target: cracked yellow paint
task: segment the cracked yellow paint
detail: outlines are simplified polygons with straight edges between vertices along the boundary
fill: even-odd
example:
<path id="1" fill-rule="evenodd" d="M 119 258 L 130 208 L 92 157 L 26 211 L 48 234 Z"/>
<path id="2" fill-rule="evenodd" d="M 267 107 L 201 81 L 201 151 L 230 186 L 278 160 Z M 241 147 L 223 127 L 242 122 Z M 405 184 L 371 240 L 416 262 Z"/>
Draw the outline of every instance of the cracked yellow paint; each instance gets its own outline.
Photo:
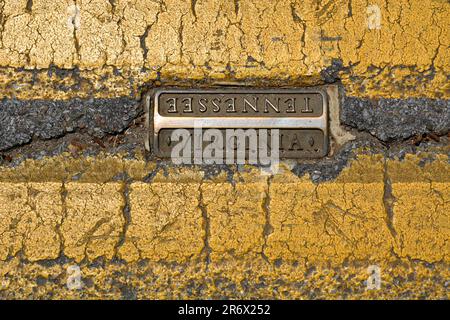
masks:
<path id="1" fill-rule="evenodd" d="M 131 221 L 127 229 L 125 243 L 126 247 L 121 252 L 121 257 L 126 260 L 131 261 L 139 259 L 150 259 L 154 261 L 171 261 L 184 262 L 190 259 L 199 258 L 203 247 L 204 230 L 202 224 L 202 214 L 198 205 L 199 201 L 199 185 L 194 183 L 157 182 L 150 184 L 141 182 L 131 183 L 129 192 Z"/>
<path id="2" fill-rule="evenodd" d="M 341 265 L 344 261 L 353 260 L 376 261 L 390 260 L 388 253 L 393 245 L 393 240 L 387 224 L 387 214 L 384 202 L 384 158 L 378 154 L 370 157 L 363 156 L 349 167 L 343 170 L 335 181 L 322 183 L 318 185 L 313 183 L 307 178 L 300 179 L 293 175 L 275 176 L 270 187 L 270 220 L 273 230 L 268 239 L 267 256 L 273 260 L 280 259 L 307 261 L 316 265 L 332 262 Z"/>
<path id="3" fill-rule="evenodd" d="M 28 260 L 33 261 L 45 259 L 56 259 L 60 254 L 60 249 L 62 245 L 58 230 L 62 217 L 62 201 L 60 193 L 61 189 L 61 183 L 47 182 L 49 183 L 5 183 L 0 190 L 0 234 L 0 259 L 5 259 L 9 256 L 15 256 L 21 249 Z"/>
<path id="4" fill-rule="evenodd" d="M 265 199 L 267 195 L 267 182 L 261 179 L 261 182 L 242 182 L 236 183 L 233 187 L 230 183 L 212 182 L 205 182 L 202 186 L 202 199 L 205 212 L 209 220 L 209 231 L 210 235 L 208 243 L 211 251 L 210 256 L 211 260 L 215 261 L 219 261 L 223 259 L 251 257 L 263 253 L 265 239 L 264 235 L 266 222 L 266 218 Z"/>
<path id="5" fill-rule="evenodd" d="M 0 2 L 0 92 L 2 97 L 16 97 L 22 99 L 63 99 L 77 97 L 96 97 L 139 96 L 142 87 L 154 82 L 171 84 L 194 83 L 198 80 L 212 84 L 249 84 L 294 85 L 317 84 L 323 82 L 321 72 L 332 65 L 334 59 L 341 59 L 343 68 L 340 76 L 349 95 L 360 96 L 448 98 L 450 4 L 446 1 L 427 0 L 423 1 L 394 1 L 336 0 L 324 2 L 287 0 L 275 1 L 246 0 L 230 1 L 200 0 L 194 2 L 186 0 L 118 0 L 113 2 L 106 0 L 34 0 L 31 10 L 26 8 L 27 0 L 5 0 Z"/>
<path id="6" fill-rule="evenodd" d="M 67 154 L 42 160 L 28 160 L 14 168 L 0 167 L 0 297 L 42 297 L 51 294 L 56 298 L 117 297 L 174 298 L 228 297 L 243 298 L 421 298 L 447 298 L 450 255 L 448 243 L 450 224 L 448 155 L 434 152 L 406 156 L 404 160 L 388 159 L 379 154 L 367 155 L 360 154 L 334 180 L 315 184 L 307 176 L 298 177 L 285 167 L 275 176 L 263 176 L 257 168 L 245 167 L 229 176 L 225 172 L 206 180 L 201 168 L 154 167 L 143 160 L 131 160 L 116 156 L 98 156 L 94 158 L 72 158 Z M 79 293 L 66 289 L 67 266 L 80 264 L 85 287 Z M 368 278 L 367 267 L 378 265 L 382 271 L 382 290 L 366 291 L 364 282 Z M 102 166 L 108 167 L 109 174 L 96 174 Z"/>
<path id="7" fill-rule="evenodd" d="M 386 213 L 383 204 L 383 180 L 376 182 L 364 184 L 358 183 L 326 183 L 316 186 L 312 182 L 282 183 L 273 183 L 271 190 L 271 223 L 274 229 L 268 240 L 268 256 L 273 259 L 279 259 L 307 261 L 315 265 L 330 262 L 340 264 L 349 259 L 354 260 L 375 261 L 389 260 L 386 254 L 392 246 L 392 238 L 386 225 Z M 285 197 L 290 193 L 293 197 Z"/>
<path id="8" fill-rule="evenodd" d="M 123 184 L 114 182 L 102 184 L 96 183 L 83 183 L 83 184 L 71 182 L 65 185 L 64 190 L 67 194 L 64 203 L 63 221 L 60 229 L 62 234 L 64 246 L 64 254 L 78 262 L 85 258 L 92 260 L 98 257 L 103 256 L 110 259 L 116 254 L 115 249 L 123 232 L 125 222 L 123 214 L 124 205 L 123 190 Z"/>
<path id="9" fill-rule="evenodd" d="M 262 175 L 256 168 L 246 167 L 213 176 L 202 167 L 182 168 L 147 162 L 140 153 L 134 160 L 108 155 L 74 158 L 70 153 L 41 160 L 27 160 L 16 167 L 0 167 L 0 298 L 227 298 L 448 298 L 450 224 L 448 147 L 399 159 L 386 159 L 385 155 L 362 152 L 333 180 L 314 184 L 308 176 L 298 177 L 285 167 L 275 176 Z M 0 0 L 0 98 L 45 99 L 140 97 L 147 87 L 158 85 L 229 85 L 292 86 L 321 84 L 339 76 L 348 95 L 362 97 L 410 98 L 419 97 L 449 99 L 449 84 L 450 2 L 434 0 L 417 1 L 351 0 L 315 1 L 279 0 L 194 1 L 162 0 L 33 0 L 31 9 L 27 0 Z M 66 289 L 67 268 L 75 264 L 81 267 L 84 288 L 78 292 Z M 381 269 L 382 288 L 377 291 L 366 291 L 367 269 L 374 264 Z"/>
<path id="10" fill-rule="evenodd" d="M 450 188 L 448 183 L 431 182 L 429 183 L 398 183 L 393 185 L 393 195 L 395 199 L 393 214 L 395 218 L 394 223 L 394 227 L 397 233 L 396 251 L 400 256 L 429 261 L 448 261 L 450 254 L 450 246 L 449 242 L 450 236 Z"/>
<path id="11" fill-rule="evenodd" d="M 421 169 L 420 161 L 427 158 L 426 154 L 421 157 L 407 156 L 407 162 L 390 162 L 388 170 L 392 185 L 392 195 L 394 199 L 392 209 L 394 218 L 393 227 L 396 233 L 396 252 L 402 257 L 431 261 L 448 261 L 450 256 L 450 193 L 448 180 L 450 176 L 450 170 L 447 157 L 441 155 L 434 161 L 426 162 Z M 430 247 L 430 241 L 434 244 Z"/>

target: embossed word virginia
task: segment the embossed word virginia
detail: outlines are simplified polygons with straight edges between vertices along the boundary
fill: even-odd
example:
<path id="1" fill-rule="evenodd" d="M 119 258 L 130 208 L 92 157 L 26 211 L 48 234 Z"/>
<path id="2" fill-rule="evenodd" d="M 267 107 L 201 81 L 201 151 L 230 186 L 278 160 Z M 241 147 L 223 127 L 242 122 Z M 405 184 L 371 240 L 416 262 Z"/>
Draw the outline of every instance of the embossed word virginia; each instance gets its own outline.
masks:
<path id="1" fill-rule="evenodd" d="M 264 129 L 254 130 L 256 129 L 226 129 L 224 132 L 218 129 L 211 129 L 203 130 L 200 128 L 195 128 L 193 134 L 187 129 L 177 129 L 171 132 L 170 141 L 174 145 L 171 151 L 171 159 L 174 164 L 192 164 L 192 157 L 194 164 L 223 164 L 225 159 L 225 164 L 245 164 L 246 160 L 250 164 L 270 165 L 271 166 L 278 165 L 279 161 L 279 129 L 274 129 L 270 130 Z"/>

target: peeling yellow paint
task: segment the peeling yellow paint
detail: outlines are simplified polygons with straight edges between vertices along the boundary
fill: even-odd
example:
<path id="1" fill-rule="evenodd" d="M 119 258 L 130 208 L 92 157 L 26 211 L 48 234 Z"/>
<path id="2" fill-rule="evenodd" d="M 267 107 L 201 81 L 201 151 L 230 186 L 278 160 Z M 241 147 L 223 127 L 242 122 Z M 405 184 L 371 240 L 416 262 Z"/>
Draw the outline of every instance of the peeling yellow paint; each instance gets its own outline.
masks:
<path id="1" fill-rule="evenodd" d="M 67 193 L 65 201 L 65 210 L 61 230 L 64 246 L 64 254 L 78 262 L 85 258 L 92 260 L 98 257 L 103 256 L 110 259 L 115 256 L 115 249 L 119 241 L 119 237 L 123 232 L 124 221 L 123 210 L 125 205 L 125 201 L 122 195 L 123 184 L 119 183 L 96 184 L 90 183 L 67 183 L 64 188 Z"/>
<path id="2" fill-rule="evenodd" d="M 197 183 L 160 183 L 156 182 L 151 184 L 137 182 L 130 185 L 130 210 L 131 222 L 128 227 L 125 243 L 128 247 L 122 248 L 121 257 L 127 260 L 135 260 L 135 249 L 139 254 L 139 258 L 155 261 L 171 261 L 184 262 L 190 259 L 199 258 L 203 247 L 204 229 L 202 225 L 202 214 L 198 204 L 199 192 Z M 125 249 L 132 248 L 130 253 Z"/>
<path id="3" fill-rule="evenodd" d="M 368 279 L 367 264 L 349 265 L 338 269 L 326 267 L 310 267 L 299 264 L 289 264 L 283 263 L 278 267 L 269 266 L 264 261 L 225 263 L 218 265 L 211 263 L 207 272 L 203 263 L 196 263 L 175 265 L 142 261 L 137 263 L 105 263 L 100 265 L 81 263 L 82 286 L 81 290 L 69 290 L 65 284 L 69 276 L 67 269 L 74 262 L 49 264 L 35 263 L 21 263 L 20 259 L 14 258 L 7 261 L 0 261 L 0 297 L 8 299 L 38 298 L 67 299 L 118 299 L 122 298 L 155 299 L 204 299 L 208 298 L 263 299 L 375 299 L 449 299 L 445 283 L 450 275 L 448 265 L 436 264 L 431 266 L 418 262 L 403 262 L 392 264 L 381 265 L 381 290 L 367 290 L 365 283 Z"/>
<path id="4" fill-rule="evenodd" d="M 347 260 L 382 261 L 389 260 L 389 251 L 392 246 L 392 240 L 385 222 L 386 215 L 383 203 L 383 181 L 369 183 L 325 183 L 315 187 L 311 182 L 297 183 L 281 183 L 273 184 L 271 190 L 271 223 L 274 229 L 268 240 L 268 256 L 274 259 L 281 259 L 307 261 L 316 265 L 330 261 L 336 264 L 340 264 Z"/>
<path id="5" fill-rule="evenodd" d="M 449 298 L 445 283 L 449 275 L 449 187 L 448 156 L 443 152 L 406 155 L 404 160 L 388 159 L 379 154 L 360 154 L 334 180 L 315 184 L 306 176 L 298 177 L 285 167 L 275 176 L 262 175 L 259 169 L 247 166 L 227 177 L 225 172 L 206 180 L 202 168 L 169 166 L 161 169 L 143 160 L 103 155 L 92 158 L 72 158 L 67 154 L 41 160 L 28 160 L 14 168 L 0 167 L 0 296 L 9 298 L 21 296 L 67 298 L 117 298 L 135 292 L 135 298 L 199 298 L 203 297 L 268 298 Z M 80 292 L 66 289 L 67 267 L 74 264 L 81 265 L 84 286 Z M 382 269 L 382 290 L 366 291 L 367 270 L 373 264 Z M 101 265 L 93 263 L 98 257 L 103 259 Z M 25 259 L 26 263 L 17 264 L 20 259 Z M 123 291 L 119 287 L 134 288 Z"/>
<path id="6" fill-rule="evenodd" d="M 235 187 L 228 183 L 211 183 L 207 182 L 202 185 L 202 200 L 205 212 L 209 220 L 209 230 L 210 235 L 208 244 L 211 250 L 210 258 L 214 261 L 218 261 L 233 258 L 239 258 L 243 259 L 263 253 L 264 245 L 264 229 L 266 224 L 265 201 L 268 186 L 264 179 L 259 182 L 246 182 L 236 183 Z"/>
<path id="7" fill-rule="evenodd" d="M 419 156 L 406 155 L 406 161 L 389 161 L 388 166 L 388 176 L 392 184 L 392 195 L 394 200 L 392 205 L 393 221 L 393 227 L 396 234 L 395 250 L 399 256 L 421 260 L 426 257 L 426 261 L 450 261 L 450 246 L 448 242 L 450 238 L 450 192 L 449 187 L 450 169 L 448 163 L 448 157 L 444 155 L 437 155 L 435 160 L 429 160 L 430 154 L 423 154 Z"/>
<path id="8" fill-rule="evenodd" d="M 45 259 L 56 259 L 60 254 L 61 240 L 57 230 L 61 223 L 62 213 L 61 184 L 59 183 L 47 182 L 49 183 L 4 183 L 0 189 L 0 244 L 0 259 L 4 260 L 10 256 L 15 256 L 21 249 L 28 260 L 33 261 Z"/>
<path id="9" fill-rule="evenodd" d="M 448 242 L 450 238 L 450 188 L 448 183 L 432 182 L 428 183 L 393 183 L 393 194 L 395 201 L 393 208 L 393 212 L 394 220 L 393 225 L 397 235 L 396 251 L 402 257 L 431 261 L 450 261 L 450 245 Z"/>
<path id="10" fill-rule="evenodd" d="M 63 99 L 77 97 L 98 97 L 139 96 L 144 85 L 154 81 L 175 85 L 183 82 L 234 83 L 284 85 L 310 85 L 322 82 L 320 72 L 332 65 L 333 59 L 340 59 L 346 69 L 340 76 L 349 95 L 360 96 L 448 98 L 449 50 L 450 36 L 449 3 L 445 1 L 371 1 L 370 7 L 379 9 L 380 17 L 372 17 L 379 10 L 370 10 L 366 0 L 318 2 L 314 0 L 302 1 L 258 1 L 252 0 L 228 1 L 198 0 L 192 8 L 191 1 L 167 0 L 163 1 L 123 0 L 69 1 L 34 0 L 31 11 L 26 11 L 26 0 L 4 0 L 0 8 L 3 17 L 0 32 L 0 92 L 3 97 L 16 97 L 22 99 Z M 370 22 L 378 19 L 379 27 L 371 27 Z"/>
<path id="11" fill-rule="evenodd" d="M 313 183 L 308 176 L 296 177 L 284 163 L 276 176 L 261 175 L 260 170 L 249 165 L 211 177 L 202 167 L 176 167 L 147 162 L 141 153 L 135 159 L 106 155 L 74 158 L 70 153 L 37 161 L 29 158 L 16 167 L 0 167 L 0 298 L 133 298 L 433 298 L 448 299 L 450 216 L 448 148 L 437 149 L 407 156 L 403 159 L 387 159 L 385 155 L 358 150 L 358 156 L 332 181 Z M 370 1 L 297 1 L 241 0 L 237 1 L 57 0 L 33 0 L 31 11 L 26 0 L 0 0 L 0 97 L 23 99 L 113 98 L 130 97 L 138 99 L 146 87 L 157 85 L 222 85 L 301 86 L 323 84 L 324 74 L 337 72 L 348 95 L 362 97 L 410 98 L 417 97 L 449 99 L 450 5 L 447 1 Z M 82 291 L 67 290 L 67 266 L 80 265 L 84 283 Z M 374 265 L 381 268 L 382 289 L 373 291 L 365 290 L 369 267 Z"/>

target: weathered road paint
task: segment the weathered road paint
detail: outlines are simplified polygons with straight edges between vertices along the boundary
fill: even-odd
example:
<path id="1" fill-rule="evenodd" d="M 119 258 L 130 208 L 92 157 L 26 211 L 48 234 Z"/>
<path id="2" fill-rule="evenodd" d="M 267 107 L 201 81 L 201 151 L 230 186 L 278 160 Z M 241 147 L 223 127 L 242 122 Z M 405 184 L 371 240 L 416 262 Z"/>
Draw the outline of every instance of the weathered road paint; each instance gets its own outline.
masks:
<path id="1" fill-rule="evenodd" d="M 340 76 L 349 95 L 368 97 L 378 96 L 396 98 L 415 97 L 448 98 L 450 3 L 441 0 L 411 1 L 404 0 L 391 2 L 378 0 L 370 2 L 359 0 L 318 2 L 314 0 L 302 1 L 260 1 L 253 0 L 225 1 L 190 1 L 102 0 L 88 1 L 48 0 L 34 0 L 31 8 L 27 8 L 27 0 L 6 0 L 1 2 L 0 91 L 2 97 L 16 97 L 22 99 L 63 99 L 77 97 L 115 98 L 121 96 L 139 96 L 145 83 L 161 82 L 180 85 L 180 81 L 224 84 L 242 81 L 255 84 L 288 85 L 315 84 L 332 81 Z"/>
<path id="2" fill-rule="evenodd" d="M 449 298 L 449 192 L 448 127 L 450 14 L 448 1 L 296 1 L 236 1 L 56 0 L 0 0 L 0 94 L 3 99 L 0 104 L 0 298 L 425 298 Z M 177 167 L 142 155 L 145 129 L 138 123 L 142 113 L 139 98 L 149 89 L 162 84 L 182 86 L 247 85 L 266 87 L 293 87 L 342 82 L 344 96 L 332 95 L 333 103 L 343 109 L 333 108 L 330 131 L 340 133 L 340 142 L 357 139 L 333 153 L 333 158 L 313 163 L 289 162 L 278 176 L 263 175 L 256 167 Z M 380 290 L 367 285 L 375 270 L 380 273 Z M 339 112 L 343 124 L 366 132 L 347 131 L 339 124 Z"/>
<path id="3" fill-rule="evenodd" d="M 15 168 L 2 168 L 0 172 L 0 249 L 0 277 L 9 283 L 0 293 L 4 297 L 13 297 L 16 286 L 25 281 L 23 291 L 35 297 L 48 294 L 50 287 L 56 297 L 116 297 L 126 294 L 109 282 L 110 272 L 130 272 L 126 279 L 116 280 L 131 288 L 138 297 L 148 294 L 149 286 L 132 287 L 144 281 L 141 272 L 157 273 L 159 277 L 174 279 L 173 288 L 156 280 L 158 291 L 146 297 L 205 297 L 209 296 L 250 297 L 308 297 L 311 286 L 320 289 L 317 297 L 444 297 L 449 298 L 445 288 L 448 275 L 449 249 L 449 168 L 447 155 L 440 155 L 433 161 L 420 164 L 427 157 L 409 155 L 403 160 L 385 160 L 383 155 L 358 156 L 334 181 L 313 184 L 307 176 L 299 178 L 286 169 L 274 177 L 262 176 L 252 167 L 234 173 L 232 182 L 223 174 L 206 180 L 201 169 L 167 168 L 166 174 L 147 161 L 108 157 L 71 159 L 69 155 L 41 160 L 30 160 Z M 68 292 L 63 283 L 65 266 L 72 264 L 81 266 L 88 283 L 100 283 L 102 289 L 86 288 L 84 293 Z M 366 292 L 364 284 L 366 270 L 371 264 L 382 267 L 383 287 L 377 292 Z M 189 284 L 196 286 L 206 278 L 205 287 L 185 291 Z M 18 268 L 16 262 L 19 258 L 25 260 Z M 309 284 L 294 286 L 307 279 Z M 343 284 L 348 291 L 337 290 Z M 270 288 L 278 292 L 271 296 Z M 428 276 L 436 277 L 431 283 Z M 93 267 L 98 262 L 103 267 Z"/>

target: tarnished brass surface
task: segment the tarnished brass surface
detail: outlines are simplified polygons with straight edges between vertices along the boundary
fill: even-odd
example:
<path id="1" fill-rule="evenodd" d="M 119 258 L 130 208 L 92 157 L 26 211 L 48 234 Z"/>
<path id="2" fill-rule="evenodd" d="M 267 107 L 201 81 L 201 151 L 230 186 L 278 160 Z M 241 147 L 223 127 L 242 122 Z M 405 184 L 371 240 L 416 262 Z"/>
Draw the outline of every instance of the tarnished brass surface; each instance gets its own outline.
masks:
<path id="1" fill-rule="evenodd" d="M 326 93 L 319 89 L 268 89 L 248 88 L 192 89 L 162 88 L 154 91 L 147 99 L 147 110 L 151 144 L 154 152 L 161 157 L 170 157 L 170 151 L 174 144 L 170 134 L 175 129 L 226 129 L 280 129 L 280 156 L 284 158 L 316 158 L 325 156 L 328 151 L 328 106 Z"/>

